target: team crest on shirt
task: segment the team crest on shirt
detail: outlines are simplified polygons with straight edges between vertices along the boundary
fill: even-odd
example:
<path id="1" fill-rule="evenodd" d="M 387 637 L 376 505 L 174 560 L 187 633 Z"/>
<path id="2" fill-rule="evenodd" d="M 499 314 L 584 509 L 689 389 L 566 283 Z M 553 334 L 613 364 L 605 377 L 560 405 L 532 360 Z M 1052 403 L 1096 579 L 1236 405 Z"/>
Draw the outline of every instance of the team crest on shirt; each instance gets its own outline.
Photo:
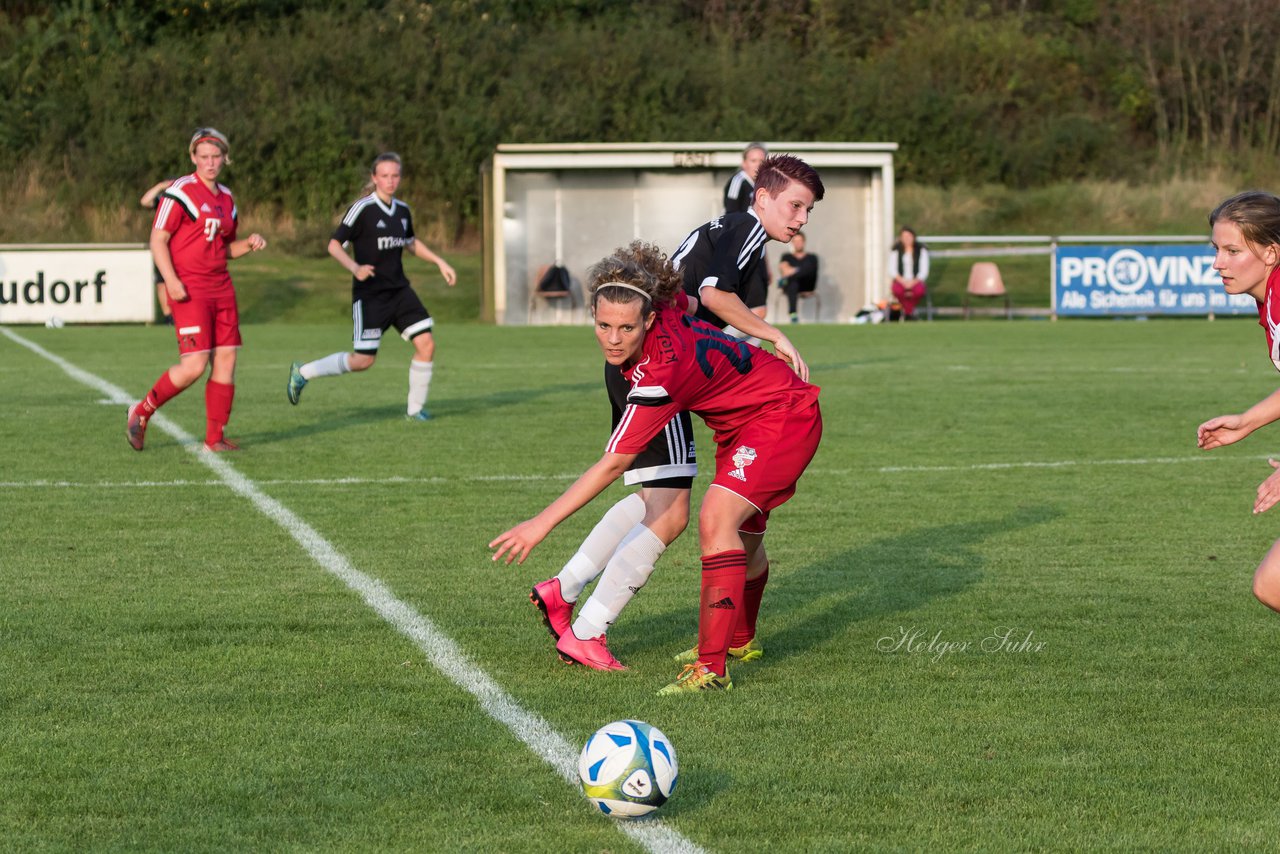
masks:
<path id="1" fill-rule="evenodd" d="M 408 219 L 403 217 L 400 220 L 402 224 L 402 229 L 406 231 L 408 230 Z"/>
<path id="2" fill-rule="evenodd" d="M 743 445 L 736 450 L 732 458 L 735 469 L 729 472 L 730 476 L 744 482 L 746 481 L 746 477 L 744 469 L 755 461 L 757 454 L 756 449 Z"/>

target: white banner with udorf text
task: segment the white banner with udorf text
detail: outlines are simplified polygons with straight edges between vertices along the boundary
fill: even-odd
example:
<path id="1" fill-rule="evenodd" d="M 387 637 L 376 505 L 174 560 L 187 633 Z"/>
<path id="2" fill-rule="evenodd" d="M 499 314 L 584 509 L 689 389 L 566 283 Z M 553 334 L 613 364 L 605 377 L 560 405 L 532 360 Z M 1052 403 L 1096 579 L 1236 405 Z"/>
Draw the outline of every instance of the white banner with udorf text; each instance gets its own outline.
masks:
<path id="1" fill-rule="evenodd" d="M 0 324 L 142 322 L 154 320 L 154 285 L 152 261 L 149 251 L 137 245 L 121 246 L 8 246 L 0 245 Z"/>

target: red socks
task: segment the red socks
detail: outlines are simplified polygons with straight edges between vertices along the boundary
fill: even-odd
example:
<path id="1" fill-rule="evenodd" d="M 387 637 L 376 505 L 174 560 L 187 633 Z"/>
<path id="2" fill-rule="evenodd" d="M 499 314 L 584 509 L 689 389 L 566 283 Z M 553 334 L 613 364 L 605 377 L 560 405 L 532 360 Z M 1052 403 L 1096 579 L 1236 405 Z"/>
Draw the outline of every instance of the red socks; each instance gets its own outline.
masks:
<path id="1" fill-rule="evenodd" d="M 167 401 L 179 394 L 181 390 L 175 386 L 169 376 L 167 369 L 159 378 L 143 400 L 140 406 L 142 412 L 148 417 Z"/>
<path id="2" fill-rule="evenodd" d="M 209 380 L 205 386 L 206 420 L 206 444 L 213 444 L 224 439 L 224 429 L 229 420 L 234 396 L 235 385 L 219 383 Z M 161 375 L 147 395 L 141 402 L 140 409 L 149 418 L 158 408 L 181 392 L 174 384 L 167 371 Z"/>
<path id="3" fill-rule="evenodd" d="M 702 557 L 701 594 L 699 628 L 699 660 L 718 675 L 725 675 L 725 661 L 731 637 L 744 605 L 744 592 L 746 568 L 746 554 L 744 550 L 732 550 Z"/>
<path id="4" fill-rule="evenodd" d="M 768 564 L 760 577 L 753 579 L 747 579 L 745 583 L 742 609 L 729 646 L 737 648 L 747 645 L 755 636 L 757 620 L 764 590 L 768 580 Z"/>
<path id="5" fill-rule="evenodd" d="M 207 421 L 205 443 L 211 445 L 216 443 L 224 438 L 224 429 L 229 420 L 234 396 L 234 385 L 219 383 L 209 380 L 205 386 L 206 417 Z"/>

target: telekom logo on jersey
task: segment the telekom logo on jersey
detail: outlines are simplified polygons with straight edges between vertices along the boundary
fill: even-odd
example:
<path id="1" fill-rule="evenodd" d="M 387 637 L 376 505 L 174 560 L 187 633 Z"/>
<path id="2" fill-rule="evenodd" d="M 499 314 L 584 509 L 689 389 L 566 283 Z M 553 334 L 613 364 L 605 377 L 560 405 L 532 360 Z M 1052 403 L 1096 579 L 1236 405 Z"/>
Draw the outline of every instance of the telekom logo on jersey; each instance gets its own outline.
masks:
<path id="1" fill-rule="evenodd" d="M 204 229 L 207 242 L 213 242 L 215 236 L 219 233 L 221 225 L 221 220 L 216 218 L 209 218 L 205 220 Z"/>

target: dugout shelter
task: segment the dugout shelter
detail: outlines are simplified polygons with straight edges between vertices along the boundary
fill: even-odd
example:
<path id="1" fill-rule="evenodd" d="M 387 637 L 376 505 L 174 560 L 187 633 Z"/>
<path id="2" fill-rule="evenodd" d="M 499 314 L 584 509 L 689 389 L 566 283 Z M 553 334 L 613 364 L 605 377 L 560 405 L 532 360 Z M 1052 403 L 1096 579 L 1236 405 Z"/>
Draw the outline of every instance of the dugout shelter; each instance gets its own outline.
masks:
<path id="1" fill-rule="evenodd" d="M 723 212 L 723 187 L 739 167 L 747 142 L 705 143 L 502 144 L 482 168 L 484 187 L 484 315 L 502 326 L 589 322 L 582 288 L 589 266 L 616 247 L 640 239 L 672 252 L 693 229 Z M 826 192 L 806 229 L 809 250 L 821 259 L 815 306 L 802 312 L 806 321 L 845 322 L 886 294 L 886 259 L 895 235 L 893 156 L 897 143 L 823 143 L 765 142 L 770 154 L 789 153 L 804 159 L 820 172 Z M 569 296 L 542 296 L 537 287 L 549 268 L 559 265 L 570 272 Z M 770 321 L 778 322 L 785 308 L 776 285 L 770 287 Z M 771 240 L 768 246 L 770 268 L 776 280 L 778 261 L 788 248 Z"/>

